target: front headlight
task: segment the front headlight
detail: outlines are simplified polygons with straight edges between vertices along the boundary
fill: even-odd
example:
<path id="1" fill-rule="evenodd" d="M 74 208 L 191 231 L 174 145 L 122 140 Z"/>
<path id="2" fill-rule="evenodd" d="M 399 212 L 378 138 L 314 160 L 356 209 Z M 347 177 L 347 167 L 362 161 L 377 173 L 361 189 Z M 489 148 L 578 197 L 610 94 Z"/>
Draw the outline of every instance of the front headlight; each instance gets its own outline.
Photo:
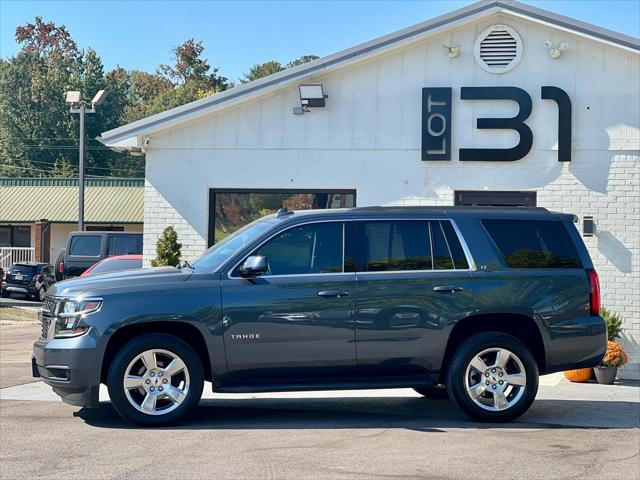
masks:
<path id="1" fill-rule="evenodd" d="M 54 338 L 65 338 L 78 336 L 88 332 L 88 326 L 78 325 L 84 317 L 99 310 L 102 304 L 102 299 L 96 298 L 78 300 L 72 299 L 66 299 L 62 301 L 57 310 Z"/>

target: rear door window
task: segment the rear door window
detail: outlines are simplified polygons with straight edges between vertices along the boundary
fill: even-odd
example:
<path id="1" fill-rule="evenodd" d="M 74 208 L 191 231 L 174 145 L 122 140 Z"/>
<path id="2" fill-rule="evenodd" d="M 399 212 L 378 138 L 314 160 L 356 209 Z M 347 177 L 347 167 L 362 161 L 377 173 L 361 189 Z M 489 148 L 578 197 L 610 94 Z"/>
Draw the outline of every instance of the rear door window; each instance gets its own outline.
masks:
<path id="1" fill-rule="evenodd" d="M 429 225 L 427 221 L 402 221 L 356 221 L 356 244 L 357 270 L 363 272 L 421 270 L 432 270 L 431 248 L 429 238 Z"/>
<path id="2" fill-rule="evenodd" d="M 78 235 L 71 238 L 70 249 L 69 254 L 73 256 L 87 256 L 96 257 L 100 256 L 101 242 L 102 237 L 98 235 Z"/>
<path id="3" fill-rule="evenodd" d="M 141 254 L 140 236 L 136 235 L 114 235 L 108 237 L 107 256 L 134 254 Z"/>
<path id="4" fill-rule="evenodd" d="M 433 248 L 433 261 L 435 270 L 447 270 L 454 269 L 453 259 L 449 250 L 447 242 L 441 222 L 437 221 L 431 221 L 430 224 Z"/>
<path id="5" fill-rule="evenodd" d="M 455 268 L 458 269 L 468 269 L 469 265 L 461 243 L 450 221 L 439 221 L 440 224 L 444 232 L 445 236 Z"/>
<path id="6" fill-rule="evenodd" d="M 504 258 L 508 266 L 512 268 L 581 268 L 582 266 L 578 253 L 564 225 L 558 221 L 530 220 L 518 220 L 484 219 L 482 223 Z"/>

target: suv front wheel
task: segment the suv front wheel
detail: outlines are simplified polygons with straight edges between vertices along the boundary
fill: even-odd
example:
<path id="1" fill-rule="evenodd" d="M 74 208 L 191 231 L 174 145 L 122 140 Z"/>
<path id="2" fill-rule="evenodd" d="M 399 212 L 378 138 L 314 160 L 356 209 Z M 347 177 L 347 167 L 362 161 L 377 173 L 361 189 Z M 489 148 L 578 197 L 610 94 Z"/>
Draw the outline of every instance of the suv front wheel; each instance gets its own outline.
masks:
<path id="1" fill-rule="evenodd" d="M 522 415 L 530 406 L 535 398 L 538 387 L 538 369 L 534 358 L 526 346 L 514 337 L 496 332 L 488 332 L 472 336 L 461 344 L 454 355 L 448 371 L 447 384 L 450 395 L 467 414 L 481 421 L 498 422 L 510 421 Z"/>
<path id="2" fill-rule="evenodd" d="M 182 419 L 195 408 L 202 394 L 204 379 L 203 368 L 198 356 L 191 347 L 178 338 L 163 334 L 150 334 L 138 337 L 126 343 L 116 355 L 109 370 L 107 384 L 110 398 L 114 407 L 121 416 L 132 423 L 147 426 L 158 426 L 170 424 Z"/>

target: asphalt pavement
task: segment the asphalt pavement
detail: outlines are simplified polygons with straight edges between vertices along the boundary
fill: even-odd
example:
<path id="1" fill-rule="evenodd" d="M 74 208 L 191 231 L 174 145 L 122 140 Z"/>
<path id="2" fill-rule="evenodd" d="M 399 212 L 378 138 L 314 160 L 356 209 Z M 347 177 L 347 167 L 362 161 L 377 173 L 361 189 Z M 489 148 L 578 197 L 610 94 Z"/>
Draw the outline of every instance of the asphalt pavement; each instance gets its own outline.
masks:
<path id="1" fill-rule="evenodd" d="M 0 325 L 0 376 L 3 381 L 0 391 L 0 478 L 50 478 L 89 479 L 98 478 L 335 479 L 543 479 L 640 479 L 640 387 L 632 383 L 625 385 L 570 384 L 558 376 L 542 378 L 539 394 L 530 411 L 510 424 L 485 424 L 471 421 L 449 401 L 428 401 L 409 389 L 233 395 L 207 392 L 193 417 L 183 425 L 170 428 L 146 429 L 135 428 L 118 418 L 103 390 L 99 409 L 82 409 L 62 404 L 41 382 L 32 382 L 19 367 L 20 363 L 28 364 L 30 344 L 38 333 L 37 325 Z"/>

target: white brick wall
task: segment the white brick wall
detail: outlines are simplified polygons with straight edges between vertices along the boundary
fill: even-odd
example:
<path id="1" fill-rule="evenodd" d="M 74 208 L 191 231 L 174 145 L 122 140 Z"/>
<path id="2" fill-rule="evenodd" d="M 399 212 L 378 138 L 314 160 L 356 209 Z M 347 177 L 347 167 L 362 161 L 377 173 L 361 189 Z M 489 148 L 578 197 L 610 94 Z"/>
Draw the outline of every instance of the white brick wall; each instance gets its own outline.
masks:
<path id="1" fill-rule="evenodd" d="M 152 136 L 148 147 L 145 195 L 145 262 L 154 257 L 156 240 L 166 225 L 174 225 L 183 244 L 183 257 L 191 259 L 206 248 L 209 188 L 357 189 L 357 205 L 402 204 L 453 205 L 455 190 L 536 190 L 539 206 L 584 216 L 593 215 L 598 233 L 585 241 L 601 278 L 604 305 L 625 316 L 624 345 L 632 359 L 621 375 L 640 379 L 640 108 L 640 57 L 634 53 L 521 20 L 492 18 L 407 46 L 371 60 L 359 62 L 332 73 L 307 79 L 322 82 L 329 97 L 326 107 L 301 116 L 293 116 L 290 109 L 298 102 L 296 85 Z M 459 100 L 460 86 L 514 85 L 526 90 L 533 100 L 533 111 L 527 122 L 535 135 L 531 152 L 518 162 L 458 162 L 457 153 L 459 147 L 509 148 L 519 141 L 512 131 L 480 131 L 475 128 L 477 117 L 512 116 L 516 110 L 511 102 L 476 102 Z M 420 162 L 421 88 L 427 86 L 453 86 L 452 162 Z M 477 67 L 470 53 L 477 33 L 498 20 L 505 21 L 519 32 L 525 45 L 522 63 L 504 75 L 492 75 Z M 542 85 L 555 85 L 567 91 L 573 103 L 572 163 L 557 162 L 557 106 L 552 102 L 539 99 Z M 547 40 L 567 42 L 569 49 L 557 60 L 551 60 L 543 43 Z M 461 57 L 450 60 L 442 50 L 442 44 L 461 44 Z"/>

